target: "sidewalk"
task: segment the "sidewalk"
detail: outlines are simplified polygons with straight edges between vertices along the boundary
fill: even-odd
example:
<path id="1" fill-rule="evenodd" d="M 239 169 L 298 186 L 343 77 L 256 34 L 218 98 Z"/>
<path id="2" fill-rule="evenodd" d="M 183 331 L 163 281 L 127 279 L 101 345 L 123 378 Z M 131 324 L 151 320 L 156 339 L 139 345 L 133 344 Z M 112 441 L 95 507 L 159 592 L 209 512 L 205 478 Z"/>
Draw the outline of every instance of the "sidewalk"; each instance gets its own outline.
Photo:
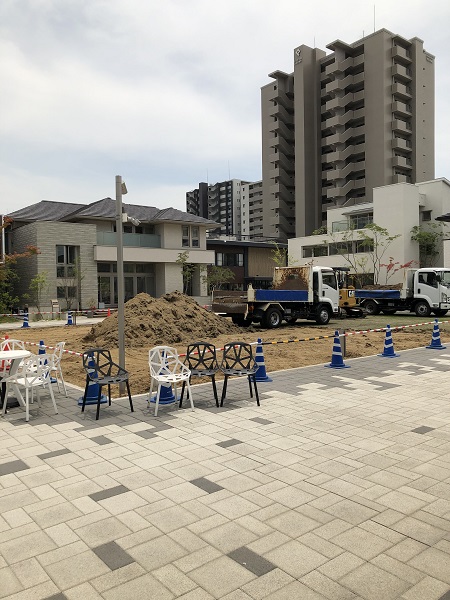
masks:
<path id="1" fill-rule="evenodd" d="M 337 370 L 321 365 L 270 373 L 273 383 L 259 383 L 261 408 L 250 397 L 246 380 L 231 380 L 225 408 L 214 407 L 211 383 L 193 387 L 196 410 L 162 407 L 157 419 L 147 409 L 144 396 L 134 396 L 135 413 L 131 413 L 125 398 L 103 407 L 97 423 L 93 406 L 82 416 L 76 402 L 83 392 L 72 388 L 68 399 L 58 394 L 59 415 L 52 414 L 50 399 L 44 397 L 42 410 L 32 409 L 30 424 L 25 424 L 23 409 L 12 409 L 0 422 L 0 597 L 16 600 L 42 599 L 171 600 L 351 600 L 450 600 L 450 350 L 403 350 L 399 358 L 367 357 L 344 361 L 352 368 Z"/>
<path id="2" fill-rule="evenodd" d="M 64 319 L 60 319 L 56 320 L 50 320 L 32 321 L 29 323 L 29 327 L 34 329 L 38 329 L 42 328 L 60 326 L 65 326 L 68 322 Z M 94 325 L 99 322 L 103 321 L 105 317 L 100 317 L 88 318 L 84 316 L 76 315 L 76 325 Z M 0 323 L 0 331 L 2 330 L 21 329 L 23 326 L 23 320 L 18 320 L 13 322 L 7 323 Z"/>

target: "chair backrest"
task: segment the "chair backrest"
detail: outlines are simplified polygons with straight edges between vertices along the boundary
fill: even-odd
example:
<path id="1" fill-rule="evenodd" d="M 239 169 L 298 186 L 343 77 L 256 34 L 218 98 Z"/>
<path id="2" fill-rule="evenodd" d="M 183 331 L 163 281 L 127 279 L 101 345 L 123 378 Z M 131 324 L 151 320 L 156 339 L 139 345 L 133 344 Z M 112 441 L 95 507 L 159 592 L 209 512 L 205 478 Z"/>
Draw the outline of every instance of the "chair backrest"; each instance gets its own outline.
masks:
<path id="1" fill-rule="evenodd" d="M 111 374 L 112 368 L 116 366 L 112 360 L 111 354 L 109 350 L 101 348 L 91 348 L 83 353 L 82 357 L 83 363 L 83 367 L 87 375 L 91 380 L 95 381 Z"/>
<path id="2" fill-rule="evenodd" d="M 163 377 L 163 376 L 181 372 L 189 372 L 188 368 L 180 361 L 176 348 L 167 346 L 156 346 L 149 350 L 149 361 L 150 375 L 153 377 Z"/>
<path id="3" fill-rule="evenodd" d="M 64 341 L 62 342 L 57 343 L 52 354 L 50 354 L 51 363 L 51 367 L 54 368 L 58 368 L 60 364 L 62 356 L 64 352 L 65 343 Z"/>
<path id="4" fill-rule="evenodd" d="M 241 369 L 244 370 L 253 369 L 255 366 L 255 360 L 253 354 L 252 346 L 250 344 L 243 342 L 232 342 L 224 346 L 221 369 L 233 369 L 237 370 Z"/>
<path id="5" fill-rule="evenodd" d="M 50 365 L 48 362 L 46 355 L 32 355 L 25 359 L 20 367 L 16 377 L 22 380 L 26 387 L 30 387 L 40 385 L 45 385 L 50 382 L 49 374 L 50 370 Z"/>
<path id="6" fill-rule="evenodd" d="M 187 347 L 186 362 L 190 370 L 218 370 L 218 366 L 216 353 L 216 349 L 214 345 L 206 342 L 198 342 L 191 344 Z"/>
<path id="7" fill-rule="evenodd" d="M 25 350 L 25 344 L 23 341 L 15 339 L 8 339 L 10 338 L 3 340 L 0 342 L 0 350 Z"/>

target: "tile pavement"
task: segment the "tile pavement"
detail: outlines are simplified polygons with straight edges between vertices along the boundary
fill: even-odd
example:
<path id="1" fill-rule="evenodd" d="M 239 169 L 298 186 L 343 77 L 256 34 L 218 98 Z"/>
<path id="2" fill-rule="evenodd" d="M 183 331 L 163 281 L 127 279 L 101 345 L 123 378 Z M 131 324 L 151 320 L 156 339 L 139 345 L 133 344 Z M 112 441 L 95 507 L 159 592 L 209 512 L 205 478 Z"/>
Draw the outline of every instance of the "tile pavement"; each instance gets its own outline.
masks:
<path id="1" fill-rule="evenodd" d="M 44 398 L 42 410 L 32 406 L 30 423 L 26 425 L 21 408 L 12 408 L 0 422 L 0 597 L 16 600 L 128 599 L 237 600 L 355 600 L 450 600 L 450 351 L 418 349 L 402 352 L 398 358 L 370 357 L 345 361 L 351 369 L 325 369 L 322 365 L 271 373 L 272 382 L 260 383 L 261 408 L 250 398 L 245 380 L 231 380 L 225 408 L 216 409 L 210 383 L 194 387 L 195 411 L 167 405 L 156 419 L 142 397 L 135 397 L 135 413 L 130 413 L 125 399 L 102 407 L 99 422 L 91 406 L 83 417 L 76 402 L 82 391 L 72 388 L 68 398 L 58 397 L 59 415 L 52 414 L 50 401 Z"/>

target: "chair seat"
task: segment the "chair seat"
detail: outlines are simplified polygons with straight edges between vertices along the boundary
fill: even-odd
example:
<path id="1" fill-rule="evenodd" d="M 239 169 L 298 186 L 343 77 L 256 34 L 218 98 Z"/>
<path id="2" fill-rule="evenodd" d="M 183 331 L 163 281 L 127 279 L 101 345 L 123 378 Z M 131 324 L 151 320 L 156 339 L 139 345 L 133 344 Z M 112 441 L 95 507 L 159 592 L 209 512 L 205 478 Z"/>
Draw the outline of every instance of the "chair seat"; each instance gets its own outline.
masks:
<path id="1" fill-rule="evenodd" d="M 92 383 L 101 383 L 101 385 L 108 385 L 120 383 L 127 381 L 128 377 L 129 376 L 103 376 L 105 377 L 97 378 L 91 378 Z"/>
<path id="2" fill-rule="evenodd" d="M 225 368 L 221 368 L 222 373 L 225 375 L 234 376 L 232 375 L 239 376 L 247 376 L 252 375 L 257 372 L 256 371 L 255 369 L 241 369 Z"/>
<path id="3" fill-rule="evenodd" d="M 191 369 L 191 376 L 196 376 L 200 377 L 205 376 L 211 377 L 217 373 L 218 369 Z"/>
<path id="4" fill-rule="evenodd" d="M 170 374 L 152 375 L 153 379 L 154 379 L 159 382 L 159 381 L 166 382 L 174 382 L 174 383 L 189 379 L 189 373 L 180 373 L 178 374 Z"/>

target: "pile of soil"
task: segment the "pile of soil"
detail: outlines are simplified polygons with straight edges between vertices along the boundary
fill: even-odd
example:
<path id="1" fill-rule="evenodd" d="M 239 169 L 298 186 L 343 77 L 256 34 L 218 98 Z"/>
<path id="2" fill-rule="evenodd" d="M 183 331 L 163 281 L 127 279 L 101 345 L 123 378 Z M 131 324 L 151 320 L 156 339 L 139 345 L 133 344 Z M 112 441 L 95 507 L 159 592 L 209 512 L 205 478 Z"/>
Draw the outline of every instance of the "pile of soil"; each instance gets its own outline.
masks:
<path id="1" fill-rule="evenodd" d="M 231 322 L 205 309 L 190 297 L 177 291 L 155 298 L 144 293 L 139 294 L 125 304 L 124 310 L 125 328 L 125 346 L 130 348 L 135 347 L 149 347 L 157 345 L 175 345 L 181 343 L 190 343 L 201 340 L 215 338 L 220 335 L 225 334 L 238 336 L 242 334 L 242 330 Z M 110 348 L 118 346 L 117 321 L 118 317 L 117 312 L 94 326 L 83 339 L 83 343 L 90 346 Z"/>

